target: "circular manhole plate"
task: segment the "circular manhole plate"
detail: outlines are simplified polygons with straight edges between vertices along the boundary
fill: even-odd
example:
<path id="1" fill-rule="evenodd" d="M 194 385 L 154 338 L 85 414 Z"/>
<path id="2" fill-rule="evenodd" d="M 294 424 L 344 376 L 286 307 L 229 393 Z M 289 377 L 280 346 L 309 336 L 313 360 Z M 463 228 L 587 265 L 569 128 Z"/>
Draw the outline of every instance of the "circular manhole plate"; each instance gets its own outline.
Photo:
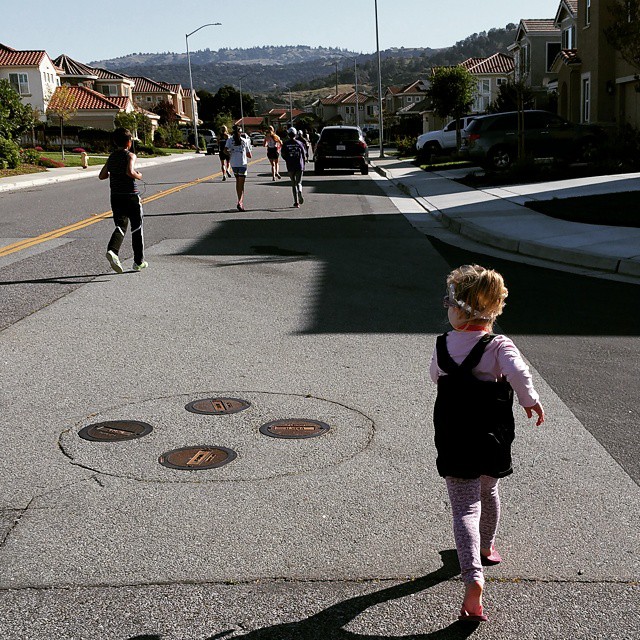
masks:
<path id="1" fill-rule="evenodd" d="M 144 422 L 119 420 L 115 421 L 106 421 L 86 426 L 78 432 L 79 437 L 89 441 L 99 442 L 114 441 L 121 441 L 137 439 L 149 434 L 154 429 L 151 425 Z"/>
<path id="2" fill-rule="evenodd" d="M 159 463 L 166 467 L 181 470 L 202 470 L 220 467 L 234 460 L 237 456 L 236 452 L 230 449 L 224 447 L 202 446 L 197 446 L 193 447 L 186 447 L 172 450 L 162 454 L 159 459 Z"/>
<path id="3" fill-rule="evenodd" d="M 223 415 L 237 413 L 246 409 L 251 406 L 248 401 L 236 398 L 220 397 L 215 397 L 196 400 L 188 403 L 185 407 L 186 410 L 193 413 L 207 415 Z"/>
<path id="4" fill-rule="evenodd" d="M 320 421 L 305 419 L 286 419 L 269 422 L 260 427 L 260 432 L 265 435 L 277 438 L 294 439 L 309 438 L 319 436 L 324 434 L 330 430 L 329 425 Z"/>

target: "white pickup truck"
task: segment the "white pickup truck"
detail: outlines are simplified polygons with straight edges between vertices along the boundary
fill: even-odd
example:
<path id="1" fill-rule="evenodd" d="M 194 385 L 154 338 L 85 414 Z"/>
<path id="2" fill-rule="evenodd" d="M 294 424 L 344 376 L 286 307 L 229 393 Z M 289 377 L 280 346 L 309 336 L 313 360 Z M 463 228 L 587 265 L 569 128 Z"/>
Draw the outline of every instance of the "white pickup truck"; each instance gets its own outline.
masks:
<path id="1" fill-rule="evenodd" d="M 452 120 L 441 130 L 436 130 L 425 133 L 419 136 L 416 143 L 416 148 L 419 157 L 426 158 L 431 158 L 432 156 L 443 155 L 453 153 L 456 149 L 456 121 Z M 460 121 L 460 129 L 463 130 L 473 120 L 475 116 L 464 116 Z"/>

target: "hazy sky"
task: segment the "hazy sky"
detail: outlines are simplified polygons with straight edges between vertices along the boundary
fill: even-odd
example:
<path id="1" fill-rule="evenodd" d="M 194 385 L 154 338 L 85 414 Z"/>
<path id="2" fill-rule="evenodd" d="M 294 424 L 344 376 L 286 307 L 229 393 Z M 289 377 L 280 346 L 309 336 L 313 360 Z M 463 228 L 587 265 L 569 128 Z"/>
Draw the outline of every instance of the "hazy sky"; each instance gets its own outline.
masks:
<path id="1" fill-rule="evenodd" d="M 82 62 L 113 58 L 136 52 L 186 51 L 185 35 L 206 23 L 221 22 L 222 26 L 208 27 L 189 37 L 189 50 L 293 44 L 338 47 L 366 53 L 376 51 L 374 0 L 224 0 L 170 0 L 57 0 L 0 0 L 0 42 L 17 49 L 45 49 L 52 58 L 64 53 Z M 378 0 L 378 19 L 381 49 L 392 47 L 445 47 L 473 33 L 518 22 L 522 18 L 553 18 L 560 0 L 457 0 L 451 3 L 428 0 Z"/>

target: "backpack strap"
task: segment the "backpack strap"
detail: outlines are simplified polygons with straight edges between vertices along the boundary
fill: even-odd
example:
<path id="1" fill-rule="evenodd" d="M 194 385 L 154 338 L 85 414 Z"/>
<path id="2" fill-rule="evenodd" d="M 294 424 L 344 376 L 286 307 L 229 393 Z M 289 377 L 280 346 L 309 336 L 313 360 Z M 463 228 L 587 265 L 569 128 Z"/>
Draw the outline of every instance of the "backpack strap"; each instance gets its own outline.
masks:
<path id="1" fill-rule="evenodd" d="M 446 333 L 437 337 L 436 342 L 436 346 L 437 362 L 440 369 L 449 375 L 461 372 L 471 373 L 469 372 L 478 365 L 486 348 L 491 341 L 495 338 L 495 334 L 484 334 L 474 346 L 463 362 L 459 365 L 452 359 L 446 346 L 446 338 L 448 334 Z"/>

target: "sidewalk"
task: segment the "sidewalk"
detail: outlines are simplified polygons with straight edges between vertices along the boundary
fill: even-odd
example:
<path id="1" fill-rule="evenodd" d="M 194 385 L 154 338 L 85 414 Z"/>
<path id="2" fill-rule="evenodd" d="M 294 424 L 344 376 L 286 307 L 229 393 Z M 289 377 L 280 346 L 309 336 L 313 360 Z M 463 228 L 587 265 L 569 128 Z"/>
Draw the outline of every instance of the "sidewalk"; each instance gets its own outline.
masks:
<path id="1" fill-rule="evenodd" d="M 626 174 L 484 189 L 474 189 L 454 181 L 467 174 L 469 169 L 440 172 L 425 172 L 406 160 L 389 158 L 373 161 L 376 171 L 393 182 L 405 193 L 414 198 L 423 209 L 449 230 L 483 244 L 520 255 L 632 278 L 640 278 L 640 229 L 575 223 L 557 219 L 538 213 L 523 206 L 528 201 L 581 196 L 626 191 L 640 190 L 640 173 Z M 419 228 L 423 214 L 411 214 L 410 221 Z"/>
<path id="2" fill-rule="evenodd" d="M 101 169 L 100 164 L 84 169 L 77 167 L 68 167 L 53 169 L 49 169 L 45 172 L 0 178 L 0 193 L 26 188 L 91 177 L 95 177 Z M 202 156 L 194 154 L 174 154 L 167 156 L 145 159 L 138 159 L 136 165 L 139 169 L 156 165 L 164 164 L 196 158 Z"/>

